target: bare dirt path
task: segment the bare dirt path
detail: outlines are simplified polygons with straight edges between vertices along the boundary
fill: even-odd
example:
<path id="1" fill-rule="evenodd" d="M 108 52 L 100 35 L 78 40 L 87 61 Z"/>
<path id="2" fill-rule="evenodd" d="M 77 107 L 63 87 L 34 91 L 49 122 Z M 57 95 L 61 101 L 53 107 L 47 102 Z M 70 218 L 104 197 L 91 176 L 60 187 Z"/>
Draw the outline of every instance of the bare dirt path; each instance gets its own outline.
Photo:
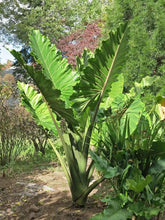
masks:
<path id="1" fill-rule="evenodd" d="M 103 205 L 97 200 L 90 196 L 86 207 L 81 209 L 72 207 L 71 198 L 67 182 L 61 169 L 57 167 L 57 168 L 53 170 L 47 169 L 41 170 L 37 168 L 31 173 L 24 173 L 10 177 L 0 177 L 0 219 L 10 220 L 29 220 L 33 219 L 42 220 L 86 220 L 90 219 L 90 217 L 103 210 Z"/>

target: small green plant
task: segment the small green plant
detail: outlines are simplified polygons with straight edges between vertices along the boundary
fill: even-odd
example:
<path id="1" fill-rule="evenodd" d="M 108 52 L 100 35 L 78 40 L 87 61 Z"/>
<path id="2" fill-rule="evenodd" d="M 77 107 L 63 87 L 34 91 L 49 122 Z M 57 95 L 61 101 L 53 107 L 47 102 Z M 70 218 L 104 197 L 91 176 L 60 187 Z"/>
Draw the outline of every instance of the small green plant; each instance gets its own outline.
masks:
<path id="1" fill-rule="evenodd" d="M 9 163 L 3 166 L 0 166 L 0 175 L 12 176 L 16 174 L 17 173 L 25 173 L 23 172 L 29 173 L 33 172 L 35 168 L 40 169 L 46 169 L 53 170 L 53 171 L 57 168 L 58 164 L 58 161 L 56 156 L 51 146 L 47 146 L 45 155 L 43 156 L 41 152 L 36 153 L 34 148 L 33 145 L 28 144 L 27 149 L 23 149 L 20 153 L 18 158 L 16 159 L 18 160 L 13 160 Z"/>

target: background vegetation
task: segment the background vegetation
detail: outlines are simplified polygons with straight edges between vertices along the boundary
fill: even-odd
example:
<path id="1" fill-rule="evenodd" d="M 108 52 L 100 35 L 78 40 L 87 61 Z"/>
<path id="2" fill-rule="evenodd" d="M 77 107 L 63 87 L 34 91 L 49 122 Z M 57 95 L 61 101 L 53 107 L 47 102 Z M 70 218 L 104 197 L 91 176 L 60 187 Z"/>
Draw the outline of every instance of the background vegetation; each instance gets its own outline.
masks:
<path id="1" fill-rule="evenodd" d="M 165 5 L 164 1 L 160 0 L 156 1 L 153 0 L 145 1 L 140 0 L 135 2 L 115 0 L 107 7 L 106 19 L 106 23 L 104 29 L 104 33 L 106 34 L 108 29 L 115 29 L 118 24 L 122 22 L 129 21 L 130 34 L 129 35 L 129 51 L 126 64 L 123 68 L 123 72 L 125 75 L 125 84 L 126 88 L 130 88 L 132 84 L 135 80 L 139 82 L 143 77 L 148 75 L 152 76 L 157 75 L 161 76 L 160 80 L 158 81 L 156 86 L 150 91 L 154 95 L 159 91 L 164 94 L 164 83 L 165 61 L 164 53 L 165 47 L 165 43 L 164 39 L 165 33 L 165 28 L 163 24 L 163 20 L 165 19 Z"/>
<path id="2" fill-rule="evenodd" d="M 2 22 L 1 33 L 5 42 L 16 42 L 22 45 L 21 53 L 25 61 L 25 64 L 18 55 L 13 52 L 18 60 L 14 64 L 14 76 L 5 73 L 1 64 L 0 93 L 0 161 L 2 169 L 15 161 L 25 160 L 34 155 L 40 160 L 55 160 L 59 159 L 68 166 L 71 173 L 72 182 L 70 187 L 73 195 L 73 201 L 77 203 L 77 194 L 80 205 L 84 205 L 88 194 L 83 194 L 82 188 L 88 190 L 90 178 L 89 171 L 86 167 L 86 162 L 91 144 L 94 151 L 90 151 L 90 156 L 93 160 L 91 167 L 95 166 L 100 174 L 100 181 L 108 178 L 109 186 L 113 188 L 113 193 L 107 195 L 103 200 L 107 205 L 105 211 L 91 219 L 116 219 L 118 215 L 123 219 L 131 219 L 133 214 L 138 219 L 149 219 L 163 211 L 165 202 L 164 193 L 165 161 L 164 117 L 165 69 L 165 4 L 163 0 L 134 1 L 122 0 L 102 0 L 84 1 L 78 0 L 66 1 L 30 1 L 23 0 L 19 1 L 0 1 L 0 14 Z M 39 89 L 54 111 L 54 106 L 48 95 L 53 86 L 46 92 L 48 83 L 40 86 L 40 82 L 30 71 L 43 74 L 45 70 L 44 61 L 39 56 L 31 35 L 31 47 L 29 47 L 29 33 L 34 29 L 39 29 L 42 34 L 49 37 L 51 43 L 57 45 L 57 52 L 54 48 L 56 64 L 62 62 L 61 67 L 71 76 L 67 78 L 67 83 L 74 74 L 78 74 L 77 80 L 74 85 L 69 84 L 68 91 L 62 91 L 63 87 L 55 88 L 63 92 L 59 96 L 65 103 L 65 107 L 59 103 L 60 110 L 56 109 L 53 113 L 57 113 L 57 123 L 65 139 L 68 134 L 74 158 L 71 163 L 66 149 L 61 147 L 57 133 L 52 127 L 52 123 L 48 118 L 48 113 L 37 125 L 34 119 L 38 119 L 40 111 L 35 116 L 36 110 L 31 108 L 32 118 L 24 108 L 19 106 L 20 98 L 15 82 L 17 80 L 31 84 L 31 88 L 19 83 L 19 88 L 24 99 L 23 104 L 27 106 L 31 97 L 27 91 L 33 91 L 36 99 Z M 106 69 L 110 67 L 106 55 L 110 44 L 106 43 L 109 36 L 109 31 L 115 31 L 120 25 L 128 22 L 127 33 L 127 39 L 124 43 L 127 53 L 116 58 L 121 75 L 115 75 L 108 87 L 103 100 L 96 106 L 100 94 L 97 86 L 101 84 L 100 88 L 105 89 L 100 78 L 106 75 Z M 55 156 L 48 143 L 48 139 L 55 143 L 56 150 L 60 153 Z M 80 156 L 82 152 L 82 160 L 85 165 L 82 168 L 76 158 L 77 150 Z M 82 147 L 86 147 L 84 143 L 81 143 L 81 139 L 87 141 L 87 154 L 81 151 Z M 81 179 L 83 184 L 74 191 L 73 186 L 77 185 L 77 179 Z M 81 124 L 77 117 L 86 119 L 85 124 Z M 66 64 L 66 60 L 60 61 L 65 57 L 72 66 Z M 117 41 L 110 35 L 111 43 Z M 58 96 L 58 91 L 53 91 L 53 95 Z M 86 195 L 81 202 L 79 199 L 82 195 Z M 75 166 L 79 177 L 75 175 Z M 67 108 L 69 117 L 65 115 Z M 124 58 L 126 62 L 119 62 Z M 22 63 L 26 71 L 21 68 Z M 115 55 L 112 51 L 111 58 Z M 100 53 L 105 59 L 101 59 Z M 42 122 L 48 120 L 47 124 Z M 58 50 L 62 52 L 60 56 Z M 36 88 L 36 93 L 32 90 Z"/>

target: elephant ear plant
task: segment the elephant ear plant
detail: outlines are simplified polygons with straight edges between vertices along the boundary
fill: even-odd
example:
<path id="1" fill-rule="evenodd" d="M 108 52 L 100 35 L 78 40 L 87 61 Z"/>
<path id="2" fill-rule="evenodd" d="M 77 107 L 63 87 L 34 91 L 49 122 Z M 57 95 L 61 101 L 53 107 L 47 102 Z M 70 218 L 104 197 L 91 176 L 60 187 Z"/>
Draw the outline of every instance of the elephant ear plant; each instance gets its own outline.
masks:
<path id="1" fill-rule="evenodd" d="M 123 219 L 122 220 L 132 219 L 133 214 L 137 220 L 150 219 L 155 215 L 159 215 L 155 219 L 159 219 L 160 213 L 164 213 L 165 203 L 164 185 L 165 177 L 165 134 L 164 130 L 165 126 L 164 116 L 162 107 L 165 105 L 165 99 L 161 96 L 157 97 L 158 105 L 153 105 L 148 113 L 148 109 L 141 99 L 143 94 L 144 88 L 151 86 L 160 78 L 156 76 L 143 78 L 140 83 L 135 83 L 134 87 L 127 94 L 121 93 L 122 89 L 115 93 L 117 84 L 119 88 L 123 87 L 122 75 L 118 77 L 118 81 L 113 84 L 111 92 L 110 91 L 111 99 L 107 101 L 111 103 L 111 111 L 105 112 L 106 116 L 98 119 L 102 120 L 97 125 L 97 129 L 95 129 L 92 136 L 97 140 L 97 155 L 94 151 L 90 153 L 94 161 L 96 169 L 106 178 L 109 179 L 109 188 L 114 188 L 113 192 L 108 193 L 102 201 L 106 202 L 107 206 L 103 212 L 91 218 L 91 220 L 107 220 Z M 113 169 L 118 175 L 110 176 L 108 171 Z"/>
<path id="2" fill-rule="evenodd" d="M 104 102 L 110 91 L 112 83 L 116 78 L 120 72 L 120 70 L 125 61 L 127 52 L 127 30 L 126 25 L 122 25 L 114 32 L 110 32 L 108 40 L 102 42 L 102 46 L 96 50 L 94 56 L 88 60 L 88 65 L 81 66 L 77 72 L 72 70 L 71 66 L 67 64 L 66 59 L 62 59 L 60 52 L 56 49 L 55 45 L 51 45 L 50 41 L 37 30 L 32 31 L 30 38 L 30 45 L 32 50 L 32 54 L 37 64 L 38 65 L 29 65 L 25 63 L 20 53 L 12 49 L 11 54 L 17 59 L 34 81 L 38 89 L 36 90 L 29 85 L 19 82 L 18 83 L 22 99 L 22 103 L 31 114 L 37 123 L 48 129 L 53 131 L 61 140 L 67 161 L 63 160 L 53 143 L 49 140 L 63 168 L 71 191 L 73 203 L 78 206 L 84 206 L 89 194 L 100 182 L 104 180 L 104 177 L 101 177 L 90 185 L 90 182 L 94 169 L 93 161 L 88 161 L 89 150 L 92 132 L 96 123 L 96 119 L 101 102 Z"/>

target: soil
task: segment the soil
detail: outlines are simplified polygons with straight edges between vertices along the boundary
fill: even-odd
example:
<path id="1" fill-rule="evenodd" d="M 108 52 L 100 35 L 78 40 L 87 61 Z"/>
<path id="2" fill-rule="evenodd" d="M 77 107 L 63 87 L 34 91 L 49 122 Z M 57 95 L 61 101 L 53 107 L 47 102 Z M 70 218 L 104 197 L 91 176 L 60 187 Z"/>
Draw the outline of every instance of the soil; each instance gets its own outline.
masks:
<path id="1" fill-rule="evenodd" d="M 38 168 L 34 169 L 32 173 L 21 173 L 11 177 L 7 176 L 4 177 L 0 176 L 0 219 L 10 220 L 29 220 L 33 219 L 42 220 L 87 220 L 91 218 L 91 217 L 104 209 L 104 205 L 96 197 L 98 189 L 95 190 L 91 196 L 90 194 L 87 204 L 84 208 L 77 208 L 72 205 L 71 195 L 68 187 L 67 182 L 61 169 L 58 167 L 53 170 L 47 169 L 41 170 Z"/>

